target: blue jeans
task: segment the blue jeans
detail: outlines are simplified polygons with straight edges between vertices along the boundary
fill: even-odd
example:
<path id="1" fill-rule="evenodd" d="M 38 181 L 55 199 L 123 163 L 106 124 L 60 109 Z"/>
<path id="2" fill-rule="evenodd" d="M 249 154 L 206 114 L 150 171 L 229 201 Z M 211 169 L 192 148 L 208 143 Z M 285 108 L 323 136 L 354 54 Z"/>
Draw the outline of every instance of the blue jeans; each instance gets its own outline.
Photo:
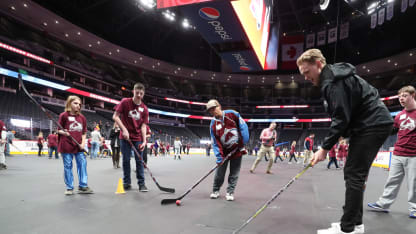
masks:
<path id="1" fill-rule="evenodd" d="M 123 184 L 130 185 L 131 183 L 131 172 L 130 161 L 131 153 L 132 149 L 131 146 L 127 140 L 120 140 L 121 152 L 122 152 L 123 160 L 122 164 L 123 170 Z M 145 185 L 144 169 L 143 165 L 142 160 L 139 159 L 138 155 L 135 154 L 134 156 L 136 164 L 136 177 L 138 181 L 138 185 Z M 142 142 L 135 141 L 131 141 L 140 154 L 143 155 L 142 151 L 139 150 L 139 147 Z"/>
<path id="2" fill-rule="evenodd" d="M 97 158 L 98 153 L 99 149 L 99 142 L 91 142 L 91 149 L 90 156 L 91 160 L 93 158 Z"/>
<path id="3" fill-rule="evenodd" d="M 63 159 L 64 169 L 64 178 L 67 190 L 68 189 L 74 189 L 74 182 L 72 170 L 72 160 L 75 155 L 75 159 L 77 166 L 77 170 L 79 182 L 79 187 L 87 187 L 88 176 L 87 175 L 87 162 L 86 157 L 83 152 L 79 152 L 75 154 L 69 153 L 61 153 Z"/>
<path id="4" fill-rule="evenodd" d="M 57 147 L 49 147 L 49 158 L 53 158 L 52 157 L 53 152 L 55 152 L 55 158 L 58 159 L 59 158 L 58 155 Z"/>

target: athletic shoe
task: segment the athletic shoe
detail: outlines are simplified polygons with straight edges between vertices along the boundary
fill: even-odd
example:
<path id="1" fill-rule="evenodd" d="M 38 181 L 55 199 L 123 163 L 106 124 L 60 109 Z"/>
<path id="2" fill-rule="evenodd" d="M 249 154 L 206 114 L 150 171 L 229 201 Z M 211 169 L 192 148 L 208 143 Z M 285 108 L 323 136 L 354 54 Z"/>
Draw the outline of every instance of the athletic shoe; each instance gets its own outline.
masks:
<path id="1" fill-rule="evenodd" d="M 73 189 L 67 189 L 64 194 L 67 195 L 73 195 L 74 194 Z"/>
<path id="2" fill-rule="evenodd" d="M 131 189 L 131 185 L 129 184 L 123 184 L 124 190 L 130 190 Z"/>
<path id="3" fill-rule="evenodd" d="M 364 224 L 360 224 L 362 225 L 355 225 L 354 232 L 357 234 L 363 234 L 365 233 L 365 229 Z M 335 222 L 337 223 L 332 223 L 331 226 L 334 227 L 338 226 L 340 229 L 340 222 Z"/>
<path id="4" fill-rule="evenodd" d="M 89 187 L 79 187 L 78 189 L 78 193 L 83 194 L 91 194 L 93 193 L 93 189 L 92 191 Z"/>
<path id="5" fill-rule="evenodd" d="M 252 169 L 250 169 L 250 173 L 254 173 L 254 170 Z"/>
<path id="6" fill-rule="evenodd" d="M 368 203 L 368 207 L 372 208 L 374 211 L 383 212 L 387 213 L 390 211 L 387 209 L 383 208 L 379 205 L 376 203 Z"/>
<path id="7" fill-rule="evenodd" d="M 143 184 L 144 185 L 139 185 L 139 191 L 142 192 L 148 192 L 148 188 Z"/>
<path id="8" fill-rule="evenodd" d="M 7 165 L 2 163 L 0 163 L 0 169 L 7 169 Z"/>
<path id="9" fill-rule="evenodd" d="M 344 232 L 341 230 L 339 225 L 334 225 L 336 226 L 331 226 L 330 228 L 326 229 L 317 230 L 317 234 L 356 234 L 356 232 L 354 231 L 348 233 Z"/>
<path id="10" fill-rule="evenodd" d="M 416 219 L 416 211 L 411 211 L 409 215 L 409 219 L 410 218 Z"/>
<path id="11" fill-rule="evenodd" d="M 266 171 L 266 174 L 274 174 L 270 171 Z"/>
<path id="12" fill-rule="evenodd" d="M 220 195 L 219 191 L 214 191 L 214 192 L 210 194 L 210 198 L 213 199 L 217 199 Z"/>
<path id="13" fill-rule="evenodd" d="M 234 197 L 232 193 L 226 193 L 226 200 L 229 201 L 233 201 L 234 199 Z"/>

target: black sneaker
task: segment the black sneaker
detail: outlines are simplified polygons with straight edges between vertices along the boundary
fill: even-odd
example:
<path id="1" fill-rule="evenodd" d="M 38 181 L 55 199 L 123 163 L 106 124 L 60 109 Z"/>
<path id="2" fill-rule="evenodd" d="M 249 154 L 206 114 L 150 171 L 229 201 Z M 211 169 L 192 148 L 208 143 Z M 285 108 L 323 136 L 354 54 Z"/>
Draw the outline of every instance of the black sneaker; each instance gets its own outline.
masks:
<path id="1" fill-rule="evenodd" d="M 5 164 L 0 163 L 0 169 L 7 169 L 7 165 Z"/>
<path id="2" fill-rule="evenodd" d="M 131 189 L 131 185 L 129 184 L 123 184 L 124 190 L 130 190 Z"/>
<path id="3" fill-rule="evenodd" d="M 146 186 L 144 185 L 139 185 L 139 191 L 142 192 L 148 192 L 148 190 Z"/>
<path id="4" fill-rule="evenodd" d="M 78 193 L 83 194 L 91 194 L 93 193 L 93 189 L 92 191 L 89 187 L 79 187 L 78 189 Z"/>

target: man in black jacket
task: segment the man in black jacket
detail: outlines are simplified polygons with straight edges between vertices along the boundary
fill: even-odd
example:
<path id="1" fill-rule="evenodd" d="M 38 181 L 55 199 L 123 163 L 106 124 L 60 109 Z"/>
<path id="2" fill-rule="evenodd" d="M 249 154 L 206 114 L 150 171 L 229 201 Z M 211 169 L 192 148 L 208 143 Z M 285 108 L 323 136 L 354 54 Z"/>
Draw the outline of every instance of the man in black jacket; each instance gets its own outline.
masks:
<path id="1" fill-rule="evenodd" d="M 329 132 L 324 141 L 321 149 L 312 156 L 311 162 L 312 166 L 325 159 L 328 152 L 341 136 L 350 138 L 349 152 L 344 170 L 344 177 L 346 189 L 342 218 L 340 223 L 333 223 L 330 229 L 318 230 L 318 233 L 332 234 L 337 233 L 364 233 L 364 227 L 362 218 L 363 212 L 363 200 L 365 184 L 372 163 L 377 154 L 379 149 L 392 130 L 393 120 L 387 108 L 381 101 L 377 90 L 357 75 L 353 66 L 347 63 L 326 64 L 326 60 L 319 49 L 311 49 L 306 51 L 298 58 L 297 63 L 300 72 L 305 78 L 321 89 L 321 93 L 325 100 L 324 105 L 332 120 Z"/>

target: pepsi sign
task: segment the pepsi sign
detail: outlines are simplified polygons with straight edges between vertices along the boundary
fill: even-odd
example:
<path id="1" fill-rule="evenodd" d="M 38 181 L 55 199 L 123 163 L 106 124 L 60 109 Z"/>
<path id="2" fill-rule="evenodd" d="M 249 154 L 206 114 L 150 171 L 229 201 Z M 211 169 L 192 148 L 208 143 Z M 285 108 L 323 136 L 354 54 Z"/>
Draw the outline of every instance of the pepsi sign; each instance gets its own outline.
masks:
<path id="1" fill-rule="evenodd" d="M 240 26 L 240 23 L 228 1 L 216 1 L 212 2 L 208 2 L 200 4 L 188 5 L 182 7 L 181 10 L 186 17 L 197 27 L 197 29 L 207 42 L 211 44 L 215 43 L 219 43 L 241 41 L 246 41 L 247 39 L 243 30 Z"/>
<path id="2" fill-rule="evenodd" d="M 263 69 L 261 67 L 254 52 L 250 50 L 245 50 L 243 51 L 236 51 L 224 53 L 220 53 L 221 58 L 228 64 L 229 64 L 232 70 L 232 72 L 244 72 L 259 71 Z"/>

